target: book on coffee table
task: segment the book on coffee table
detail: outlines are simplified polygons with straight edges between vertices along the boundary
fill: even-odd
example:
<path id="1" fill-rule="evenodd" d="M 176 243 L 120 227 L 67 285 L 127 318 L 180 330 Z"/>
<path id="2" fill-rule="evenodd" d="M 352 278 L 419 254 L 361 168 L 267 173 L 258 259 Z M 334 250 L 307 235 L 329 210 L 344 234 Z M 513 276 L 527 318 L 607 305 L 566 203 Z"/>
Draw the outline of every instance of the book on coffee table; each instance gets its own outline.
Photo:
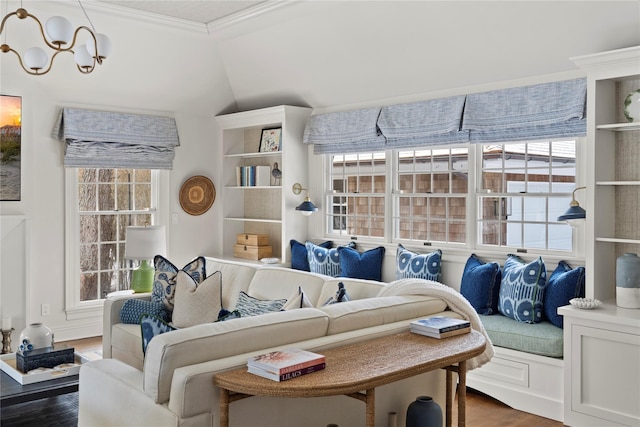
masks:
<path id="1" fill-rule="evenodd" d="M 470 321 L 442 316 L 436 316 L 410 322 L 410 331 L 416 333 L 436 338 L 445 338 L 451 336 L 467 333 L 471 330 Z"/>
<path id="2" fill-rule="evenodd" d="M 325 361 L 317 364 L 287 372 L 279 375 L 262 369 L 254 366 L 248 366 L 248 372 L 262 377 L 276 381 L 284 381 L 325 369 L 326 365 Z"/>
<path id="3" fill-rule="evenodd" d="M 304 350 L 292 348 L 290 349 L 279 350 L 253 357 L 248 360 L 247 364 L 249 371 L 262 372 L 268 373 L 275 377 L 280 378 L 282 375 L 298 371 L 303 371 L 308 368 L 312 372 L 323 368 L 318 367 L 325 364 L 325 356 L 323 355 Z"/>

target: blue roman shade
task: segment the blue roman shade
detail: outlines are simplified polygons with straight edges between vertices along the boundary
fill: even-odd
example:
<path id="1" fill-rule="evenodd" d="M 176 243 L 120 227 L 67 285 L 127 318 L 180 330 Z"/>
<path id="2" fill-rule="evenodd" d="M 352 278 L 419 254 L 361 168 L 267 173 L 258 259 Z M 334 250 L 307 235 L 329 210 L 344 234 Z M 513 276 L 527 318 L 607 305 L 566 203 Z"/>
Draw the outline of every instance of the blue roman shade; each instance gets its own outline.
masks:
<path id="1" fill-rule="evenodd" d="M 175 147 L 179 145 L 179 141 L 175 118 L 78 109 L 64 108 L 60 112 L 53 131 L 53 137 L 65 143 L 64 166 L 69 167 L 141 168 L 156 169 L 172 169 Z"/>
<path id="2" fill-rule="evenodd" d="M 529 140 L 582 136 L 586 135 L 586 78 L 561 81 L 467 95 L 466 105 L 464 112 L 462 130 L 469 131 L 471 142 L 491 142 Z"/>
<path id="3" fill-rule="evenodd" d="M 385 149 L 385 137 L 379 133 L 377 122 L 380 111 L 380 107 L 349 111 L 312 115 L 308 121 L 304 133 L 303 142 L 307 144 L 314 144 L 314 154 L 376 151 Z"/>
<path id="4" fill-rule="evenodd" d="M 388 148 L 400 148 L 426 146 L 437 144 L 447 144 L 468 142 L 469 138 L 468 131 L 460 131 L 466 96 L 457 96 L 382 107 L 378 122 L 379 129 L 386 138 Z"/>

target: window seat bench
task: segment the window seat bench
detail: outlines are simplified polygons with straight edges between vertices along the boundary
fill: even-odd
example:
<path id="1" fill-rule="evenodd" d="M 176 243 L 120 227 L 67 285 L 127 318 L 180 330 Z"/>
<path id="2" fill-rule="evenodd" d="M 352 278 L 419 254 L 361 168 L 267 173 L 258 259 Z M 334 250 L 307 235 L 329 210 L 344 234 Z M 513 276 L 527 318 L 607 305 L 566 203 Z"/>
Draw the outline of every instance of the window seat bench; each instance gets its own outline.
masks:
<path id="1" fill-rule="evenodd" d="M 495 355 L 490 362 L 482 367 L 469 372 L 467 378 L 467 386 L 491 396 L 516 409 L 559 421 L 563 421 L 563 330 L 546 321 L 534 324 L 521 323 L 498 314 L 486 316 L 480 315 L 481 320 L 494 346 Z"/>

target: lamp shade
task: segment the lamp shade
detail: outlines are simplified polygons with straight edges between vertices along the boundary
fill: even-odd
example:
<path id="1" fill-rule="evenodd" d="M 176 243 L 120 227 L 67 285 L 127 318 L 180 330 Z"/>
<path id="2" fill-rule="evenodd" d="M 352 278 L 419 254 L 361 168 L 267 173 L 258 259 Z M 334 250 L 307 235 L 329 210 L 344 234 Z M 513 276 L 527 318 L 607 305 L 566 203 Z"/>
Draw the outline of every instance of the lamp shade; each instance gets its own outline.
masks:
<path id="1" fill-rule="evenodd" d="M 66 18 L 59 16 L 53 16 L 46 21 L 45 26 L 45 31 L 49 41 L 55 44 L 63 45 L 70 44 L 73 39 L 74 31 L 72 23 Z"/>
<path id="2" fill-rule="evenodd" d="M 586 211 L 578 205 L 570 207 L 564 214 L 558 217 L 558 221 L 567 221 L 581 219 L 586 219 Z"/>
<path id="3" fill-rule="evenodd" d="M 296 210 L 301 212 L 304 215 L 310 215 L 314 212 L 318 211 L 318 208 L 312 203 L 308 197 L 304 200 L 305 201 L 295 208 L 297 209 Z"/>
<path id="4" fill-rule="evenodd" d="M 157 255 L 166 256 L 166 235 L 165 226 L 129 226 L 126 230 L 126 238 L 125 253 L 124 257 L 127 259 L 142 260 L 151 260 Z"/>
<path id="5" fill-rule="evenodd" d="M 24 54 L 24 62 L 27 68 L 34 70 L 38 70 L 42 69 L 46 66 L 48 61 L 48 57 L 46 53 L 42 48 L 38 47 L 33 47 L 26 50 Z"/>

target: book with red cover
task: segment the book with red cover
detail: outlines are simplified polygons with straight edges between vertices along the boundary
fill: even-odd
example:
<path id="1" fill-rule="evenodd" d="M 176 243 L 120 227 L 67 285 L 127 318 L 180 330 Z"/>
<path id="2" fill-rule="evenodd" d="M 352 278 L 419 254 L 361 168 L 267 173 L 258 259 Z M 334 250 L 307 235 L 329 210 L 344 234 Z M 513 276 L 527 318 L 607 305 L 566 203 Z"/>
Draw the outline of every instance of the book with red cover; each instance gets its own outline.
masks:
<path id="1" fill-rule="evenodd" d="M 279 350 L 268 353 L 255 356 L 249 359 L 247 363 L 248 367 L 255 367 L 279 376 L 280 375 L 326 362 L 323 355 L 304 350 L 292 348 L 292 349 Z"/>
<path id="2" fill-rule="evenodd" d="M 254 366 L 248 366 L 248 372 L 262 377 L 276 381 L 284 381 L 308 374 L 325 369 L 326 365 L 325 361 L 318 364 L 313 365 L 278 375 L 271 372 L 266 371 Z"/>

